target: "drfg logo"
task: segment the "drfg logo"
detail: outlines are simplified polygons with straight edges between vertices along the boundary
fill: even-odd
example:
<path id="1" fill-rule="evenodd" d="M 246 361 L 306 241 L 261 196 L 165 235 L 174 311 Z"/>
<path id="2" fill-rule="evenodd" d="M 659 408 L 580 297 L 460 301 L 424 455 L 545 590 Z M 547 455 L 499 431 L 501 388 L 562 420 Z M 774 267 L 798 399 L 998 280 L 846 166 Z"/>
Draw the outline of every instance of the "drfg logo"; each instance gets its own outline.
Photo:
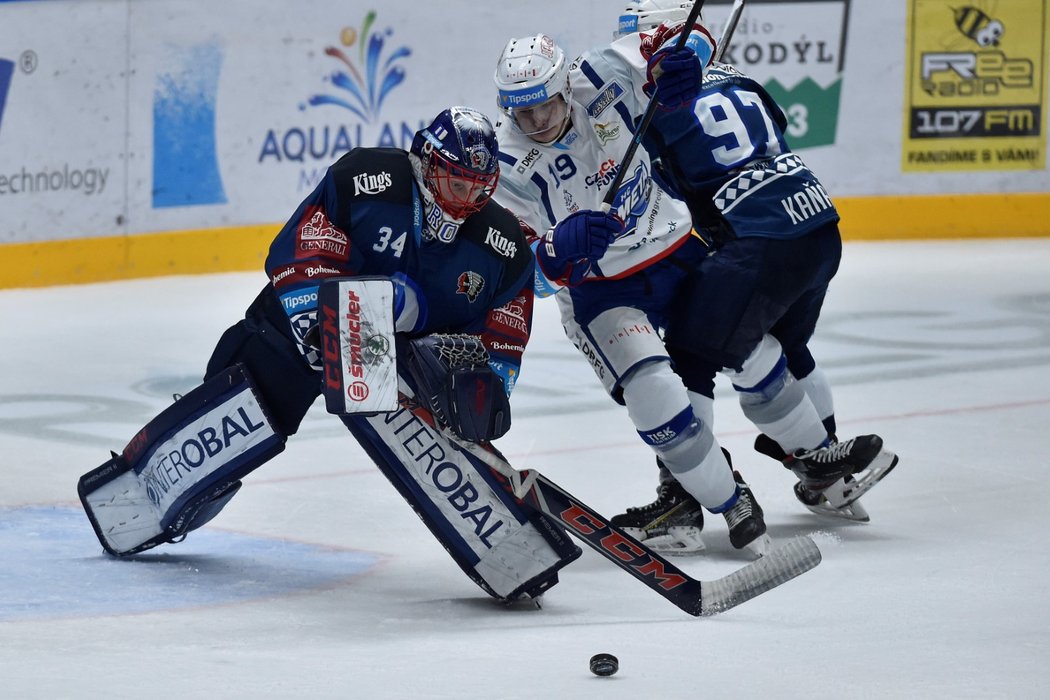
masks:
<path id="1" fill-rule="evenodd" d="M 14 62 L 3 59 L 0 59 L 0 126 L 2 126 L 4 110 L 9 87 L 14 70 Z"/>

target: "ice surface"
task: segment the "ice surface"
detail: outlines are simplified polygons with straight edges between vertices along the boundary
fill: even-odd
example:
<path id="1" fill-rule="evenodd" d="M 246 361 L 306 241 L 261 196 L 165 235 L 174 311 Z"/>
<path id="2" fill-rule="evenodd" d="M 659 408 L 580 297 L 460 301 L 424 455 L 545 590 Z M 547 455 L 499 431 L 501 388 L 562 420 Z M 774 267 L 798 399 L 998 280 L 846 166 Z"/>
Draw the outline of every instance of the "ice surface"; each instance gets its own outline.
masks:
<path id="1" fill-rule="evenodd" d="M 743 418 L 727 383 L 719 382 L 715 429 L 763 504 L 774 539 L 812 534 L 825 558 L 818 568 L 719 617 L 693 619 L 589 551 L 565 571 L 540 610 L 500 608 L 463 575 L 319 400 L 284 454 L 253 474 L 222 516 L 180 544 L 161 547 L 129 562 L 104 557 L 76 498 L 77 477 L 106 460 L 170 399 L 196 385 L 214 342 L 266 282 L 261 272 L 0 292 L 0 695 L 6 698 L 554 698 L 732 697 L 811 698 L 1050 697 L 1050 606 L 1043 591 L 1050 564 L 1047 544 L 1050 410 L 1050 240 L 848 244 L 813 346 L 834 387 L 841 435 L 879 432 L 902 464 L 863 500 L 873 519 L 867 526 L 818 518 L 793 500 L 790 473 L 750 449 L 756 431 Z M 499 445 L 513 463 L 538 469 L 607 515 L 652 499 L 656 479 L 652 457 L 560 330 L 553 301 L 541 302 L 514 403 L 514 427 Z M 705 555 L 676 562 L 698 578 L 719 578 L 747 561 L 729 546 L 720 518 L 710 517 Z M 601 650 L 620 657 L 620 673 L 608 679 L 590 675 L 587 660 Z"/>

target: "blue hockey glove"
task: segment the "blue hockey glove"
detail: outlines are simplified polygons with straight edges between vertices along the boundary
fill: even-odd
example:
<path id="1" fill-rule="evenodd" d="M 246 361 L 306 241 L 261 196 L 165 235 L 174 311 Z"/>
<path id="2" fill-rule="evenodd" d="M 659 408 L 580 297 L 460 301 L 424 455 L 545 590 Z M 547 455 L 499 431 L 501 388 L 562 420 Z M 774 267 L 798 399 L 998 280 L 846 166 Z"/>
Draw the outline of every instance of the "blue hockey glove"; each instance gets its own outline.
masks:
<path id="1" fill-rule="evenodd" d="M 647 82 L 644 88 L 645 93 L 665 108 L 676 109 L 692 102 L 699 95 L 703 71 L 699 58 L 693 49 L 686 46 L 681 48 L 673 47 L 666 47 L 656 52 L 647 63 Z"/>
<path id="2" fill-rule="evenodd" d="M 573 287 L 583 280 L 592 263 L 600 259 L 605 253 L 609 245 L 623 230 L 623 222 L 615 215 L 592 210 L 585 210 L 574 213 L 560 222 L 545 234 L 536 252 L 541 269 L 548 278 Z"/>

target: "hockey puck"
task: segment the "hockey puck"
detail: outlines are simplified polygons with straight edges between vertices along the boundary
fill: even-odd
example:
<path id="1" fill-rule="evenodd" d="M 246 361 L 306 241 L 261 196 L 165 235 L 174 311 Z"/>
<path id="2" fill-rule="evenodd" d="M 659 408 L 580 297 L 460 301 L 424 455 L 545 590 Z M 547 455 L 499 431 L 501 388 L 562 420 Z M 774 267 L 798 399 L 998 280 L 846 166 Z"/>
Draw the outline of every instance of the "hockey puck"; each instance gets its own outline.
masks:
<path id="1" fill-rule="evenodd" d="M 589 664 L 590 671 L 598 676 L 605 677 L 614 675 L 618 670 L 619 666 L 617 657 L 608 653 L 599 653 L 591 657 Z"/>

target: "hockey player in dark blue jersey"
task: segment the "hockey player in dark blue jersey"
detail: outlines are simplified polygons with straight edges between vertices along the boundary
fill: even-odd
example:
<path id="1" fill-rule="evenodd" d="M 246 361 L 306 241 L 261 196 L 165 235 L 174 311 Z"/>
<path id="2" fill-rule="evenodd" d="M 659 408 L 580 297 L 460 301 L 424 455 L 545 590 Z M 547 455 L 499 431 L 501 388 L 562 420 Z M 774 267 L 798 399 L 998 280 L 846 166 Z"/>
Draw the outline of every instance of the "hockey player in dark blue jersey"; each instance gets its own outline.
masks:
<path id="1" fill-rule="evenodd" d="M 837 211 L 824 188 L 798 155 L 791 152 L 784 134 L 787 123 L 782 110 L 760 84 L 727 64 L 712 62 L 701 71 L 698 59 L 688 63 L 677 56 L 677 63 L 663 62 L 681 76 L 664 75 L 662 79 L 677 86 L 673 94 L 652 95 L 661 104 L 642 140 L 664 182 L 688 203 L 696 227 L 717 252 L 707 258 L 680 297 L 665 338 L 678 372 L 691 390 L 711 396 L 714 375 L 725 367 L 738 393 L 744 414 L 764 432 L 756 440 L 756 450 L 782 460 L 801 479 L 794 489 L 800 501 L 819 512 L 866 521 L 867 515 L 857 498 L 896 465 L 896 456 L 882 449 L 882 439 L 872 434 L 837 443 L 831 388 L 808 348 L 830 282 L 842 257 Z M 692 4 L 669 0 L 647 0 L 627 6 L 619 20 L 619 38 L 609 49 L 651 72 L 680 30 Z M 685 496 L 666 473 L 657 502 L 628 512 L 614 521 L 621 525 L 646 523 L 681 505 Z"/>
<path id="2" fill-rule="evenodd" d="M 329 412 L 335 413 L 466 573 L 487 592 L 502 601 L 539 595 L 557 581 L 556 571 L 581 553 L 557 525 L 520 506 L 480 459 L 457 448 L 455 439 L 487 444 L 510 427 L 509 398 L 531 330 L 534 260 L 517 218 L 490 199 L 498 178 L 496 137 L 487 117 L 470 108 L 452 107 L 416 134 L 410 149 L 355 148 L 336 161 L 274 239 L 266 263 L 268 282 L 241 320 L 223 334 L 208 364 L 204 384 L 181 398 L 142 430 L 122 453 L 81 479 L 79 493 L 100 541 L 110 554 L 125 555 L 177 540 L 214 517 L 239 489 L 242 478 L 281 451 L 322 392 Z"/>

